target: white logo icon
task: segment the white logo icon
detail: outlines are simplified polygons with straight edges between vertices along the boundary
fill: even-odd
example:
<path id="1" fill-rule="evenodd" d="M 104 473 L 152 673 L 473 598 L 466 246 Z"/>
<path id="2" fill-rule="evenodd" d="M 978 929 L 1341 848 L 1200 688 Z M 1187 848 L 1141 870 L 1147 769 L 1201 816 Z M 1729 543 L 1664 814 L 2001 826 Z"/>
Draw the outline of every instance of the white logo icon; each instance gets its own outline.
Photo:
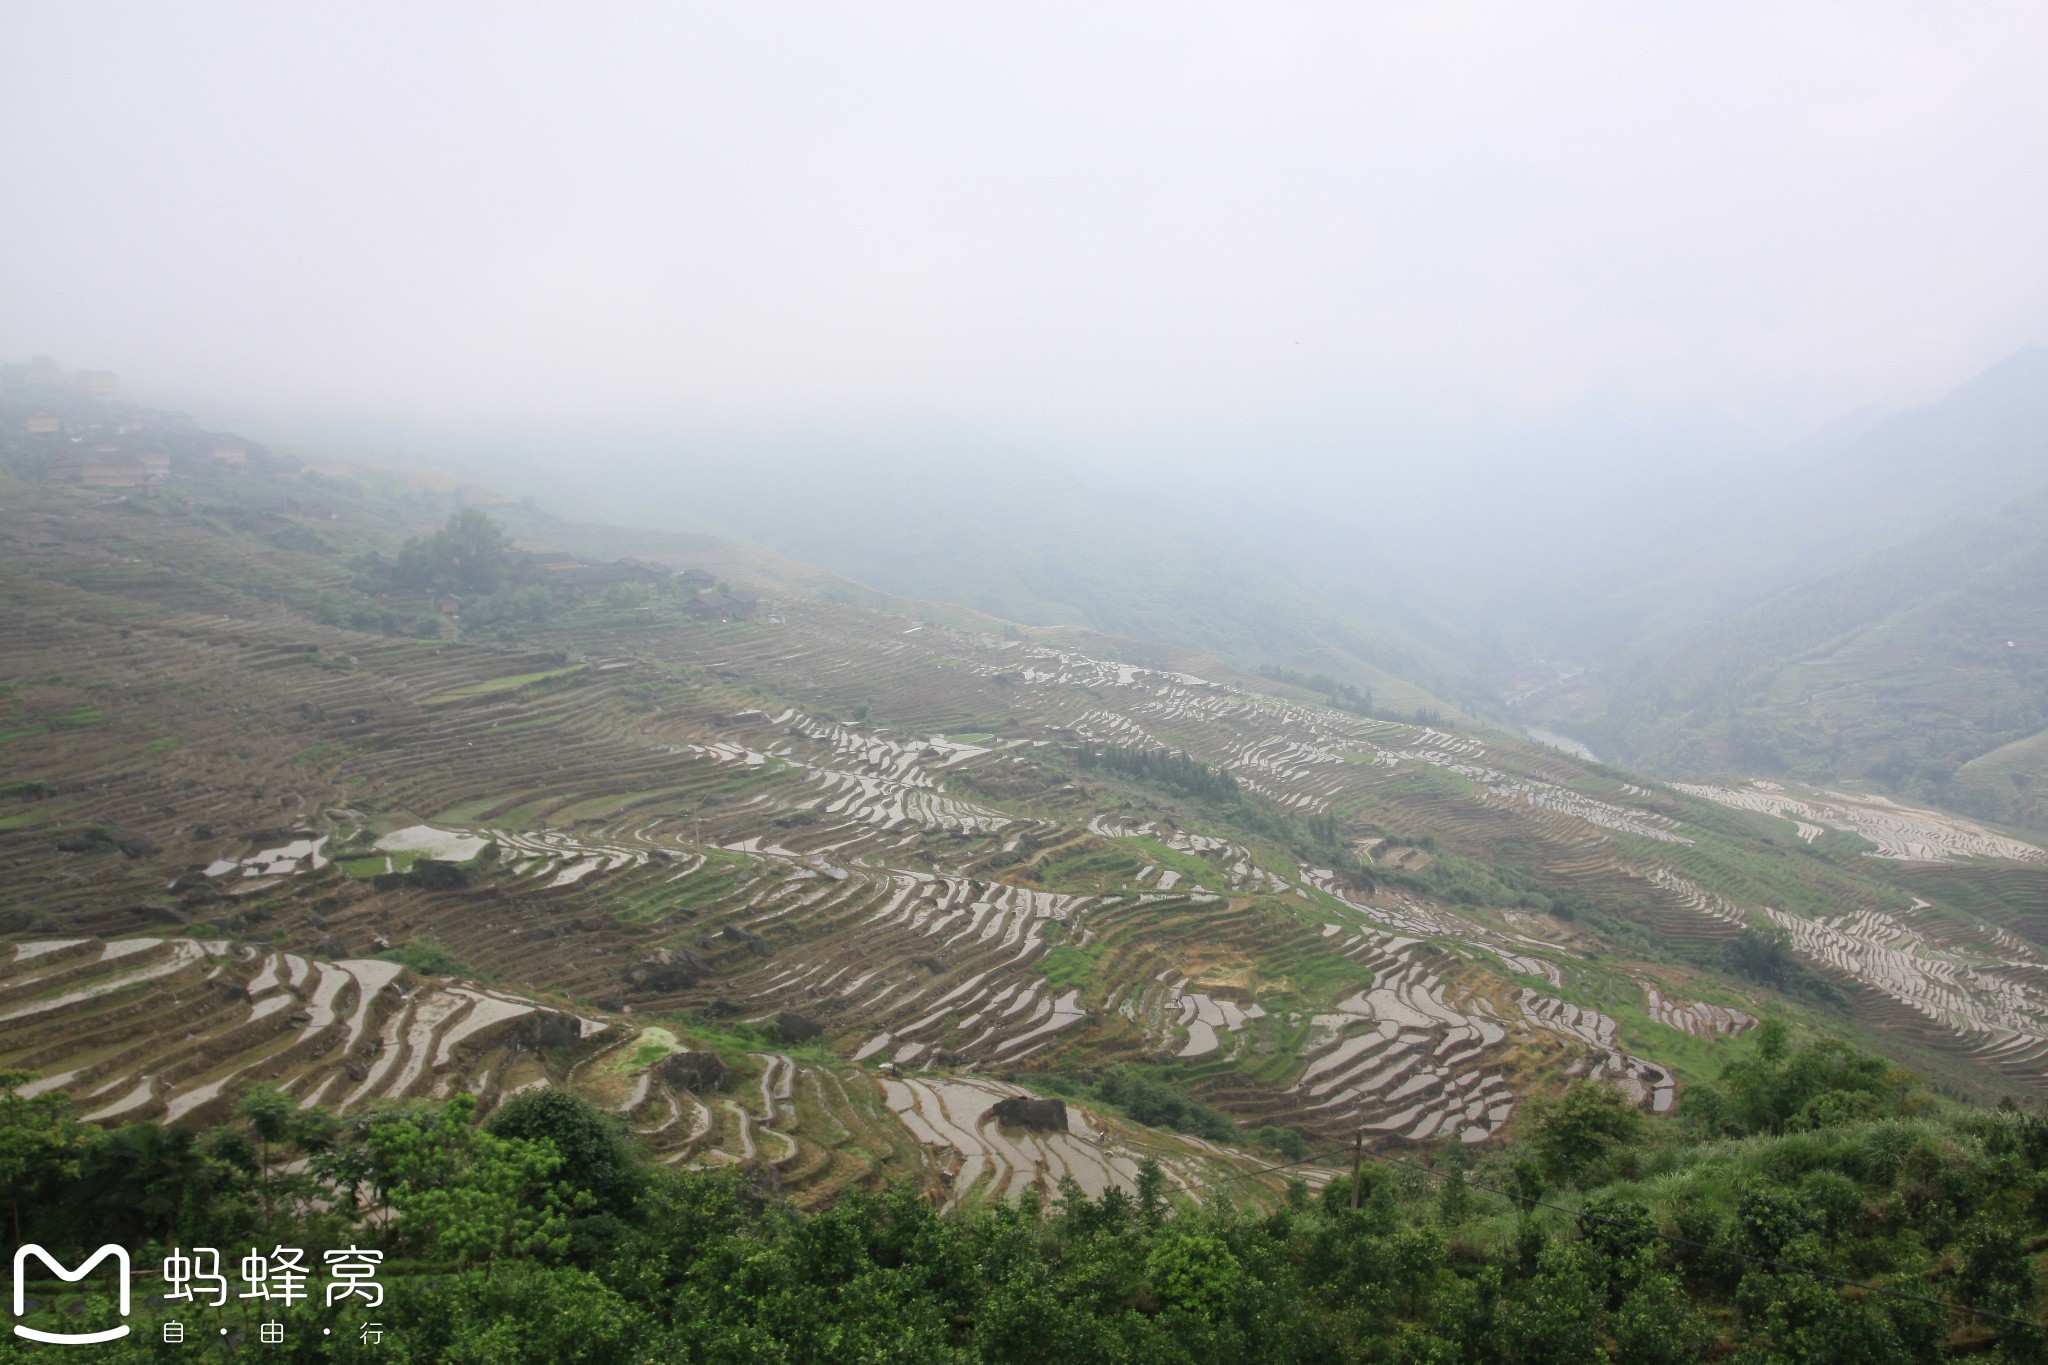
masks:
<path id="1" fill-rule="evenodd" d="M 26 1286 L 25 1267 L 31 1254 L 41 1260 L 49 1271 L 65 1282 L 78 1282 L 109 1256 L 115 1260 L 119 1274 L 119 1303 L 121 1316 L 126 1317 L 130 1310 L 130 1263 L 128 1254 L 121 1246 L 104 1244 L 75 1270 L 68 1270 L 38 1244 L 25 1244 L 17 1249 L 13 1259 L 13 1313 L 18 1318 L 25 1316 Z M 95 1332 L 71 1334 L 47 1332 L 17 1323 L 13 1330 L 19 1337 L 50 1344 L 90 1344 L 107 1342 L 127 1335 L 131 1328 L 126 1324 Z"/>

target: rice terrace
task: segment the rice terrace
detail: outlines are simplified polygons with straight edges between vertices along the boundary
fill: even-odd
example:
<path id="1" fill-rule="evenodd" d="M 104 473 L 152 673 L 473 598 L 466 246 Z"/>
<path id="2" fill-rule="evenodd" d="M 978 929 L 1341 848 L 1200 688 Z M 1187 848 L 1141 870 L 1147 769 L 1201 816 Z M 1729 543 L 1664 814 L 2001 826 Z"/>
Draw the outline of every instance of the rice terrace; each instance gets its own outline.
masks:
<path id="1" fill-rule="evenodd" d="M 379 585 L 400 488 L 379 476 L 175 461 L 185 479 L 111 493 L 51 486 L 20 447 L 6 505 L 7 761 L 0 1064 L 26 1074 L 19 1099 L 63 1092 L 85 1124 L 232 1125 L 254 1086 L 346 1121 L 398 1101 L 465 1098 L 487 1112 L 535 1089 L 561 1089 L 612 1116 L 657 1165 L 740 1172 L 802 1208 L 907 1181 L 949 1211 L 1020 1196 L 1134 1194 L 1149 1159 L 1178 1199 L 1262 1204 L 1342 1178 L 1353 1137 L 1384 1153 L 1492 1152 L 1531 1104 L 1574 1078 L 1602 1078 L 1653 1119 L 1674 1116 L 1762 1017 L 1818 1018 L 1926 1069 L 1957 1097 L 2031 1096 L 2047 1084 L 2048 983 L 2026 903 L 2048 870 L 2041 848 L 1954 817 L 1875 798 L 1641 781 L 1495 729 L 1365 716 L 1188 650 L 989 622 L 959 610 L 835 602 L 795 589 L 773 562 L 724 590 L 745 612 L 706 620 L 671 565 L 638 557 L 601 595 L 546 595 L 526 619 L 493 619 L 494 597 L 442 615 L 428 602 L 394 634 L 350 624 L 408 598 Z M 479 535 L 508 566 L 520 548 L 473 507 L 409 547 Z M 411 491 L 407 517 L 427 530 L 456 493 Z M 555 524 L 546 533 L 602 544 L 605 528 Z M 1743 943 L 1781 974 L 1740 972 Z"/>

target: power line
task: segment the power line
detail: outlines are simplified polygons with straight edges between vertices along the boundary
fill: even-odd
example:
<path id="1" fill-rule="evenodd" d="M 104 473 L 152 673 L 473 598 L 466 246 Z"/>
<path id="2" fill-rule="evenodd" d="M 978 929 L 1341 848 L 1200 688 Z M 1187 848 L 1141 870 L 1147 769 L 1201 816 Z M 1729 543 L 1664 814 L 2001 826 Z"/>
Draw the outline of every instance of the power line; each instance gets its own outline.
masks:
<path id="1" fill-rule="evenodd" d="M 1616 1218 L 1580 1210 L 1466 1180 L 1470 1188 L 1498 1195 L 1524 1207 L 1540 1207 L 1562 1213 L 1578 1221 L 1603 1223 L 1646 1234 L 1667 1242 L 1733 1258 L 1783 1273 L 1797 1274 L 1870 1294 L 1909 1301 L 2036 1330 L 2043 1325 L 2033 1320 L 1849 1279 L 1821 1271 L 1702 1242 L 1653 1227 L 1648 1228 Z M 1209 1183 L 1212 1187 L 1306 1165 L 1352 1155 L 1355 1149 L 1349 1147 L 1252 1170 Z M 1442 1180 L 1446 1172 L 1408 1159 L 1367 1152 L 1364 1158 L 1377 1163 L 1407 1167 Z"/>
<path id="2" fill-rule="evenodd" d="M 1209 1182 L 1212 1186 L 1232 1183 L 1277 1171 L 1329 1160 L 1334 1157 L 1348 1155 L 1352 1149 L 1347 1147 L 1336 1152 L 1315 1155 L 1273 1165 L 1258 1168 Z"/>

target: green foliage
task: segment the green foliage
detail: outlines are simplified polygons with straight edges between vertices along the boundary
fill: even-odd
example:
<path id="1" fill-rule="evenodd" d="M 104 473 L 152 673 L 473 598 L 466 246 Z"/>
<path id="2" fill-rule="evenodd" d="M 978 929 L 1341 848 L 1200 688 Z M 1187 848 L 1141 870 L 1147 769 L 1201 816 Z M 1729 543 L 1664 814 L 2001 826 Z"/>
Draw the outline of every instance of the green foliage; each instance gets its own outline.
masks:
<path id="1" fill-rule="evenodd" d="M 21 1207 L 59 1181 L 76 1176 L 92 1131 L 70 1119 L 68 1097 L 61 1093 L 46 1092 L 32 1097 L 21 1094 L 22 1088 L 36 1078 L 36 1073 L 22 1070 L 0 1070 L 0 1192 L 7 1200 L 15 1240 L 21 1241 Z"/>
<path id="2" fill-rule="evenodd" d="M 1316 1149 L 1311 1139 L 1298 1129 L 1276 1125 L 1261 1125 L 1240 1130 L 1238 1141 L 1248 1146 L 1274 1151 L 1290 1162 L 1308 1159 Z"/>
<path id="3" fill-rule="evenodd" d="M 1818 1038 L 1792 1049 L 1787 1028 L 1781 1020 L 1768 1019 L 1754 1032 L 1744 1052 L 1726 1064 L 1716 1084 L 1692 1087 L 1686 1106 L 1702 1129 L 1727 1134 L 1774 1133 L 1833 1128 L 1887 1114 L 1910 1114 L 1924 1108 L 1927 1102 L 1907 1073 L 1836 1038 Z"/>
<path id="4" fill-rule="evenodd" d="M 0 1073 L 0 1157 L 32 1152 L 63 1131 L 43 1177 L 21 1189 L 22 1232 L 72 1258 L 95 1244 L 372 1246 L 385 1251 L 387 1351 L 392 1359 L 479 1362 L 816 1361 L 1650 1362 L 1868 1362 L 2038 1358 L 2040 1332 L 1900 1298 L 1843 1289 L 1800 1268 L 2024 1318 L 2038 1311 L 2034 1257 L 2048 1223 L 2048 1119 L 1978 1110 L 1699 1143 L 1671 1124 L 1645 1141 L 1609 1103 L 1614 1088 L 1581 1081 L 1531 1123 L 1530 1148 L 1482 1154 L 1469 1184 L 1461 1148 L 1439 1153 L 1433 1172 L 1366 1161 L 1357 1190 L 1341 1175 L 1313 1202 L 1299 1184 L 1269 1210 L 1239 1206 L 1228 1184 L 1183 1201 L 1157 1161 L 1141 1162 L 1133 1190 L 1086 1196 L 1070 1178 L 1056 1192 L 942 1216 L 934 1199 L 908 1185 L 847 1191 L 807 1214 L 764 1193 L 750 1171 L 647 1167 L 609 1117 L 559 1090 L 523 1093 L 478 1128 L 471 1100 L 385 1106 L 335 1120 L 261 1087 L 244 1094 L 238 1119 L 204 1135 L 144 1122 L 110 1132 L 69 1123 L 62 1095 L 21 1100 L 19 1072 Z M 1766 1029 L 1744 1058 L 1795 1071 L 1816 1053 Z M 1582 1193 L 1548 1194 L 1542 1154 L 1573 1154 Z M 1658 1174 L 1586 1189 L 1624 1148 Z M 1163 1076 L 1133 1069 L 1116 1085 L 1136 1105 L 1171 1089 Z M 1491 1187 L 1579 1205 L 1577 1218 L 1536 1207 L 1515 1215 Z M 143 1344 L 167 1310 L 145 1298 L 131 1319 Z M 293 1326 L 314 1336 L 329 1321 L 313 1303 Z M 73 1322 L 111 1322 L 106 1304 L 85 1302 Z"/>
<path id="5" fill-rule="evenodd" d="M 471 974 L 465 965 L 441 945 L 425 940 L 417 940 L 382 952 L 378 956 L 401 963 L 417 974 L 427 976 L 467 976 Z"/>
<path id="6" fill-rule="evenodd" d="M 1677 1365 L 1701 1359 L 1714 1334 L 1706 1318 L 1688 1299 L 1680 1276 L 1658 1267 L 1653 1254 L 1640 1255 L 1626 1291 L 1609 1320 L 1609 1331 L 1615 1343 L 1617 1360 L 1649 1365 Z"/>
<path id="7" fill-rule="evenodd" d="M 551 1144 L 562 1160 L 561 1179 L 594 1197 L 599 1207 L 618 1213 L 629 1208 L 638 1192 L 637 1169 L 618 1121 L 571 1093 L 553 1086 L 523 1092 L 509 1099 L 492 1114 L 484 1127 L 498 1137 Z"/>
<path id="8" fill-rule="evenodd" d="M 543 1365 L 627 1365 L 649 1359 L 648 1347 L 659 1335 L 655 1318 L 595 1275 L 581 1269 L 516 1262 L 487 1272 L 472 1271 L 408 1288 L 410 1330 L 401 1338 L 412 1359 L 475 1365 L 527 1362 Z"/>
<path id="9" fill-rule="evenodd" d="M 1373 874 L 1389 885 L 1459 905 L 1528 909 L 1553 913 L 1567 920 L 1577 917 L 1578 909 L 1574 901 L 1553 891 L 1541 879 L 1511 867 L 1486 863 L 1446 851 L 1437 851 L 1428 864 L 1415 872 L 1397 868 L 1376 868 Z"/>
<path id="10" fill-rule="evenodd" d="M 1041 1088 L 1076 1098 L 1085 1099 L 1116 1109 L 1137 1122 L 1174 1131 L 1194 1134 L 1218 1143 L 1240 1140 L 1237 1124 L 1228 1115 L 1189 1096 L 1172 1072 L 1165 1068 L 1126 1063 L 1097 1076 L 1070 1073 L 1037 1075 L 1028 1078 Z"/>
<path id="11" fill-rule="evenodd" d="M 1463 1167 L 1449 1163 L 1438 1181 L 1437 1216 L 1446 1227 L 1455 1228 L 1466 1222 L 1472 1215 L 1472 1198 Z"/>
<path id="12" fill-rule="evenodd" d="M 430 639 L 438 637 L 442 630 L 442 621 L 438 613 L 377 602 L 374 598 L 330 595 L 319 596 L 305 607 L 306 615 L 319 623 L 372 633 Z M 366 579 L 360 586 L 365 593 L 373 592 L 381 586 L 381 580 Z"/>
<path id="13" fill-rule="evenodd" d="M 1051 988 L 1056 991 L 1075 989 L 1085 990 L 1091 981 L 1100 953 L 1064 944 L 1051 948 L 1037 964 Z"/>
<path id="14" fill-rule="evenodd" d="M 1550 1179 L 1561 1182 L 1575 1181 L 1589 1169 L 1617 1153 L 1641 1146 L 1648 1136 L 1647 1124 L 1640 1110 L 1617 1087 L 1594 1079 L 1574 1080 L 1558 1100 L 1533 1102 L 1529 1107 L 1530 1142 Z"/>
<path id="15" fill-rule="evenodd" d="M 1112 1069 L 1093 1090 L 1096 1097 L 1141 1123 L 1196 1135 L 1218 1142 L 1231 1141 L 1236 1135 L 1236 1125 L 1227 1115 L 1189 1096 L 1169 1074 L 1132 1064 Z"/>
<path id="16" fill-rule="evenodd" d="M 1268 665 L 1258 670 L 1262 676 L 1309 691 L 1323 693 L 1331 707 L 1367 717 L 1373 716 L 1373 692 L 1369 689 L 1363 690 L 1335 679 L 1323 673 L 1306 674 L 1292 669 Z"/>
<path id="17" fill-rule="evenodd" d="M 1304 817 L 1290 814 L 1262 796 L 1242 790 L 1230 771 L 1202 763 L 1181 752 L 1143 749 L 1129 746 L 1085 744 L 1073 754 L 1077 766 L 1086 773 L 1102 769 L 1151 784 L 1202 803 L 1249 835 L 1273 840 L 1313 860 L 1336 866 L 1350 866 L 1356 861 L 1343 844 L 1339 823 L 1329 814 Z"/>
<path id="18" fill-rule="evenodd" d="M 1084 745 L 1076 754 L 1076 764 L 1085 772 L 1099 767 L 1193 797 L 1214 802 L 1234 802 L 1241 793 L 1237 781 L 1227 770 L 1216 768 L 1189 757 L 1186 753 L 1143 749 L 1119 745 Z"/>
<path id="19" fill-rule="evenodd" d="M 421 590 L 472 593 L 493 593 L 504 580 L 503 553 L 510 543 L 500 526 L 477 508 L 465 508 L 452 515 L 443 527 L 424 538 L 407 539 L 391 568 L 391 580 L 396 586 Z"/>
<path id="20" fill-rule="evenodd" d="M 1825 1007 L 1840 1007 L 1843 1002 L 1839 991 L 1795 956 L 1786 933 L 1774 925 L 1761 927 L 1751 924 L 1739 936 L 1724 946 L 1722 964 L 1732 974 Z"/>
<path id="21" fill-rule="evenodd" d="M 558 614 L 554 597 L 544 586 L 531 584 L 517 587 L 506 586 L 466 603 L 461 612 L 465 627 L 498 634 L 510 634 L 523 627 L 545 629 Z"/>
<path id="22" fill-rule="evenodd" d="M 461 1264 L 512 1256 L 557 1256 L 568 1249 L 570 1218 L 594 1205 L 593 1197 L 560 1177 L 565 1159 L 550 1141 L 502 1137 L 470 1125 L 473 1097 L 461 1096 L 440 1107 L 410 1106 L 380 1113 L 364 1132 L 364 1143 L 376 1180 L 400 1218 L 398 1230 L 404 1243 L 427 1254 Z"/>

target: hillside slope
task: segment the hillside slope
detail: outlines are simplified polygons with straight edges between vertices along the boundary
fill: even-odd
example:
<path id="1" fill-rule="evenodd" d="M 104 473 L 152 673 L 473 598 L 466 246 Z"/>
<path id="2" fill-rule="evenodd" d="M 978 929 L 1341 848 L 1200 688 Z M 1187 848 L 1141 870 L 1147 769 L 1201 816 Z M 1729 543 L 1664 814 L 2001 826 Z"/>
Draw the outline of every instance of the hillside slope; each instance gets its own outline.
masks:
<path id="1" fill-rule="evenodd" d="M 1475 679 L 1464 630 L 1433 613 L 1390 555 L 1366 574 L 1296 568 L 1261 547 L 1225 488 L 1197 481 L 1131 488 L 977 439 L 915 432 L 891 438 L 850 436 L 778 443 L 715 439 L 681 443 L 625 433 L 603 439 L 612 473 L 602 486 L 578 484 L 564 493 L 589 518 L 694 527 L 750 541 L 878 590 L 928 602 L 948 602 L 1025 626 L 1065 626 L 1208 651 L 1246 668 L 1271 665 L 1324 673 L 1371 692 L 1388 715 L 1484 713 L 1492 699 Z M 559 479 L 565 452 L 594 438 L 581 434 L 530 438 L 515 465 L 537 487 Z M 1352 560 L 1373 560 L 1368 546 Z"/>
<path id="2" fill-rule="evenodd" d="M 1866 557 L 1916 541 L 1953 519 L 1997 516 L 2006 504 L 2048 484 L 2048 348 L 2026 347 L 1933 403 L 1874 422 L 1855 421 L 1778 453 L 1704 474 L 1686 498 L 1638 512 L 1659 531 L 1655 549 L 1633 551 L 1602 569 L 1563 581 L 1539 579 L 1511 596 L 1514 633 L 1554 656 L 1597 662 L 1654 645 L 1665 647 L 1803 584 L 1842 572 Z"/>
<path id="3" fill-rule="evenodd" d="M 1995 515 L 1959 519 L 1925 536 L 1794 588 L 1710 627 L 1637 646 L 1619 661 L 1539 700 L 1533 710 L 1619 762 L 1667 776 L 1697 778 L 1740 772 L 1821 782 L 1859 782 L 1909 798 L 1934 801 L 1987 818 L 2040 828 L 2030 785 L 2041 767 L 2033 741 L 2048 719 L 2048 490 L 2012 503 Z"/>
<path id="4" fill-rule="evenodd" d="M 1720 788 L 1678 793 L 1496 734 L 1389 723 L 1338 711 L 1194 653 L 1131 643 L 1112 659 L 1059 636 L 1008 638 L 755 584 L 761 609 L 745 619 L 702 618 L 670 587 L 556 597 L 516 620 L 360 569 L 362 548 L 392 553 L 404 521 L 374 484 L 201 465 L 145 488 L 66 488 L 14 478 L 1 487 L 0 930 L 15 939 L 0 1010 L 18 1021 L 0 1063 L 44 1072 L 112 1118 L 219 1118 L 259 1078 L 324 1104 L 564 1084 L 619 1108 L 677 1163 L 767 1165 L 808 1198 L 896 1171 L 964 1199 L 1047 1179 L 984 1114 L 1000 1094 L 1059 1092 L 1094 1110 L 1099 1179 L 1126 1181 L 1135 1143 L 1197 1182 L 1204 1168 L 1364 1131 L 1377 1142 L 1491 1142 L 1567 1075 L 1607 1075 L 1654 1115 L 1669 1115 L 1755 1020 L 1773 1011 L 1847 1030 L 1975 1095 L 2040 1086 L 2048 1020 L 2032 918 L 1984 915 L 1976 858 L 2025 873 L 2048 854 L 1907 809 L 1781 808 Z M 660 1063 L 677 1050 L 718 1052 L 754 1104 Z M 1147 1117 L 1185 1127 L 1222 1153 L 1117 1123 Z"/>

